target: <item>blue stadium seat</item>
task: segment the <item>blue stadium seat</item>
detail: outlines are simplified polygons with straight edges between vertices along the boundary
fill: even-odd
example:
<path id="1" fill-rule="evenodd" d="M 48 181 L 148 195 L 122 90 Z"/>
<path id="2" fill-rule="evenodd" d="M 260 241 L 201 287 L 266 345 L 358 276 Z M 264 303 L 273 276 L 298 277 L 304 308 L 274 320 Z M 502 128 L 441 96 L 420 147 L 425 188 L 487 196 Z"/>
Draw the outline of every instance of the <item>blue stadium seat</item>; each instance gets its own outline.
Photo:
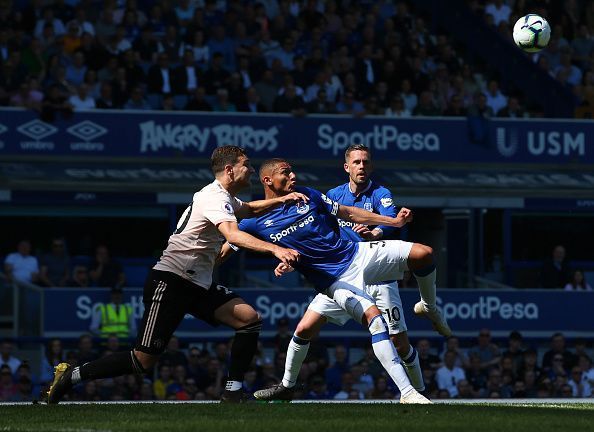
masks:
<path id="1" fill-rule="evenodd" d="M 186 95 L 174 95 L 174 104 L 175 108 L 179 110 L 183 109 L 186 105 L 188 101 L 188 96 Z"/>
<path id="2" fill-rule="evenodd" d="M 162 95 L 153 93 L 150 93 L 146 95 L 146 99 L 152 109 L 158 110 L 161 109 L 162 103 Z"/>

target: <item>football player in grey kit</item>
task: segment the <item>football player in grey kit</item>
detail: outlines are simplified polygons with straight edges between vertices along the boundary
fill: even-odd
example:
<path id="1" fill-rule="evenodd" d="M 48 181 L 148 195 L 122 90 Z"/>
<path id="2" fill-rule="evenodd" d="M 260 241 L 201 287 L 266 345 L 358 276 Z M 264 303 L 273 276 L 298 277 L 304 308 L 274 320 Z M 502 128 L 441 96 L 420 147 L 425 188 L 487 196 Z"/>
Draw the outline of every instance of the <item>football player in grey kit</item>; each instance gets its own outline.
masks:
<path id="1" fill-rule="evenodd" d="M 298 200 L 309 200 L 303 194 L 295 193 L 274 199 L 244 202 L 235 197 L 240 190 L 250 185 L 250 178 L 254 171 L 243 149 L 235 146 L 224 146 L 213 150 L 211 165 L 215 180 L 195 194 L 192 201 L 181 217 L 158 263 L 153 267 L 144 287 L 143 298 L 145 309 L 134 350 L 113 353 L 97 360 L 75 367 L 63 362 L 56 366 L 54 379 L 47 395 L 47 403 L 58 403 L 71 388 L 79 382 L 128 374 L 143 374 L 152 369 L 187 312 L 212 325 L 224 324 L 236 330 L 231 351 L 228 380 L 221 400 L 225 402 L 243 402 L 247 397 L 241 389 L 244 376 L 257 349 L 257 342 L 262 324 L 260 315 L 239 296 L 221 285 L 212 282 L 213 268 L 224 239 L 252 250 L 272 254 L 287 266 L 296 264 L 300 254 L 294 250 L 260 240 L 238 229 L 238 218 L 256 216 L 280 204 Z"/>

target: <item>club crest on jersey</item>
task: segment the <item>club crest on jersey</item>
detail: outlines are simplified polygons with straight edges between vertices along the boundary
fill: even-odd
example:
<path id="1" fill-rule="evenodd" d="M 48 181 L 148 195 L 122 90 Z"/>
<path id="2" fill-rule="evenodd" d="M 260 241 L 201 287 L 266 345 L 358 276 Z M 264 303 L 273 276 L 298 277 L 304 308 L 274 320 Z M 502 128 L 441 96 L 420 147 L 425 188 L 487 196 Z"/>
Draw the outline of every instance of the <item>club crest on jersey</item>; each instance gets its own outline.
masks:
<path id="1" fill-rule="evenodd" d="M 265 221 L 264 220 L 264 225 L 267 227 L 269 227 L 273 225 L 274 223 L 274 221 L 270 219 L 269 219 Z"/>
<path id="2" fill-rule="evenodd" d="M 365 203 L 364 204 L 364 209 L 368 211 L 372 211 L 373 209 L 372 203 L 367 202 Z"/>
<path id="3" fill-rule="evenodd" d="M 300 214 L 304 214 L 308 212 L 309 210 L 309 205 L 301 201 L 299 201 L 296 203 L 297 213 Z"/>
<path id="4" fill-rule="evenodd" d="M 232 208 L 231 204 L 227 202 L 223 204 L 223 209 L 226 213 L 230 214 L 234 214 L 233 208 Z"/>
<path id="5" fill-rule="evenodd" d="M 393 201 L 392 198 L 382 198 L 380 201 L 383 207 L 387 208 L 393 205 Z"/>

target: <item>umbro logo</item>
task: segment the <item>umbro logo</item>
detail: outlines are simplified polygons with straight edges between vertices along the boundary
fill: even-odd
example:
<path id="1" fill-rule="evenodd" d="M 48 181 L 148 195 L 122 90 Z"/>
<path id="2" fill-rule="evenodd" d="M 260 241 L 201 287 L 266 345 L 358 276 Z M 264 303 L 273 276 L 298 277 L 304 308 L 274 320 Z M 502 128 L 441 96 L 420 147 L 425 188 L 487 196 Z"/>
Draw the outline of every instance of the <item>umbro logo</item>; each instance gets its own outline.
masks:
<path id="1" fill-rule="evenodd" d="M 67 131 L 70 134 L 84 141 L 90 141 L 95 139 L 107 133 L 107 129 L 91 121 L 86 120 L 68 128 Z"/>
<path id="2" fill-rule="evenodd" d="M 274 223 L 274 221 L 270 219 L 264 222 L 265 227 L 269 227 L 273 225 Z"/>
<path id="3" fill-rule="evenodd" d="M 17 131 L 26 136 L 34 140 L 38 141 L 50 135 L 55 134 L 59 129 L 55 127 L 39 120 L 33 120 L 17 127 Z"/>

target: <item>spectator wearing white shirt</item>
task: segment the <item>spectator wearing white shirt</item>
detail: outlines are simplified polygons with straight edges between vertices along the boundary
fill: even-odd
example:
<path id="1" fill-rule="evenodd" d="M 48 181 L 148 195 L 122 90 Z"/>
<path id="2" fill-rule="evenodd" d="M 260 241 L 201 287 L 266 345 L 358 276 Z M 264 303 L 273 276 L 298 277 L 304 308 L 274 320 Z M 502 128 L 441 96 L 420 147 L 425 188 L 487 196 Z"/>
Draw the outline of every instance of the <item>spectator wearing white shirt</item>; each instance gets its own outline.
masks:
<path id="1" fill-rule="evenodd" d="M 73 111 L 81 111 L 88 110 L 96 108 L 95 100 L 89 93 L 89 88 L 87 84 L 83 83 L 78 86 L 77 90 L 77 94 L 70 96 L 69 102 L 73 107 Z"/>
<path id="2" fill-rule="evenodd" d="M 412 90 L 411 83 L 409 79 L 403 79 L 401 86 L 401 91 L 400 95 L 403 100 L 405 109 L 412 113 L 416 107 L 418 103 L 418 97 Z"/>
<path id="3" fill-rule="evenodd" d="M 37 258 L 31 255 L 31 243 L 27 240 L 21 240 L 17 246 L 17 252 L 12 253 L 7 256 L 4 263 L 4 270 L 6 275 L 9 280 L 15 280 L 29 282 L 35 282 L 37 279 L 39 271 L 39 266 Z"/>
<path id="4" fill-rule="evenodd" d="M 502 22 L 508 22 L 512 11 L 510 7 L 501 0 L 496 0 L 488 4 L 485 8 L 485 13 L 492 16 L 494 21 L 494 25 L 497 26 Z"/>
<path id="5" fill-rule="evenodd" d="M 192 43 L 182 43 L 179 50 L 179 55 L 181 58 L 188 49 L 192 50 L 194 58 L 195 63 L 201 68 L 206 68 L 210 60 L 210 50 L 209 46 L 204 44 L 204 32 L 201 30 L 196 30 L 193 35 Z"/>
<path id="6" fill-rule="evenodd" d="M 465 373 L 463 369 L 455 365 L 455 363 L 457 356 L 456 352 L 452 350 L 447 350 L 444 356 L 444 365 L 437 370 L 436 375 L 436 379 L 437 385 L 440 390 L 448 390 L 450 397 L 456 397 L 458 394 L 457 384 L 462 380 L 466 379 Z"/>
<path id="7" fill-rule="evenodd" d="M 393 117 L 406 118 L 411 117 L 411 112 L 405 108 L 403 99 L 399 96 L 395 96 L 391 101 L 390 106 L 385 109 L 385 115 L 389 117 Z"/>
<path id="8" fill-rule="evenodd" d="M 66 29 L 63 22 L 59 19 L 54 17 L 54 11 L 50 8 L 48 8 L 43 11 L 43 17 L 37 21 L 35 27 L 34 32 L 34 36 L 38 38 L 42 38 L 43 30 L 46 24 L 52 26 L 54 35 L 58 36 L 62 35 L 66 33 Z"/>
<path id="9" fill-rule="evenodd" d="M 578 398 L 589 398 L 592 394 L 592 389 L 588 380 L 582 379 L 584 378 L 584 374 L 579 366 L 574 366 L 571 370 L 568 383 L 572 389 L 572 396 Z"/>
<path id="10" fill-rule="evenodd" d="M 0 366 L 7 365 L 10 369 L 13 375 L 16 374 L 17 370 L 22 361 L 12 355 L 13 348 L 13 344 L 5 339 L 0 345 Z"/>
<path id="11" fill-rule="evenodd" d="M 74 19 L 67 24 L 68 27 L 72 23 L 76 23 L 78 27 L 79 31 L 78 35 L 80 36 L 84 33 L 88 33 L 95 37 L 95 28 L 91 22 L 87 21 L 85 9 L 79 6 L 76 11 L 76 15 Z"/>
<path id="12" fill-rule="evenodd" d="M 499 83 L 495 80 L 491 80 L 488 85 L 487 91 L 484 93 L 487 99 L 486 104 L 493 110 L 493 114 L 496 115 L 501 110 L 507 106 L 507 97 L 502 94 L 499 88 Z"/>

